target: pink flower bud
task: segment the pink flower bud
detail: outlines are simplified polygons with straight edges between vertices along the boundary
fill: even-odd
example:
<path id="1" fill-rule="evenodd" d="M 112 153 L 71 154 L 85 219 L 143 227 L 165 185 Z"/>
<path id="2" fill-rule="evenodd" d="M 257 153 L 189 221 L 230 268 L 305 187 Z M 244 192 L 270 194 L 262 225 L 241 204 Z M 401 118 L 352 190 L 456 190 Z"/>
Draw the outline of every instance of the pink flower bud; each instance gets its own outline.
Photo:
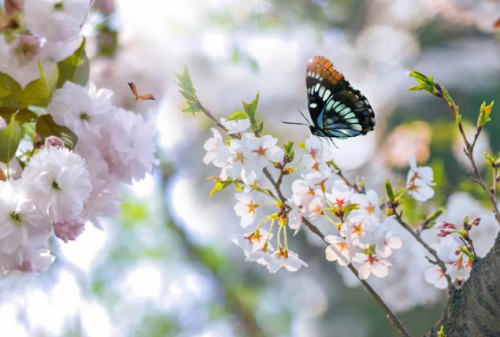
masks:
<path id="1" fill-rule="evenodd" d="M 21 10 L 23 6 L 23 0 L 5 0 L 4 4 L 5 12 L 9 17 L 11 17 L 17 12 L 21 11 Z"/>
<path id="2" fill-rule="evenodd" d="M 84 230 L 85 224 L 82 218 L 78 217 L 74 219 L 69 221 L 64 221 L 53 224 L 54 232 L 55 236 L 62 240 L 66 243 L 71 240 L 71 241 L 75 241 L 78 236 L 82 234 L 83 230 Z"/>
<path id="3" fill-rule="evenodd" d="M 6 120 L 2 117 L 0 117 L 0 131 L 5 130 L 8 126 Z"/>
<path id="4" fill-rule="evenodd" d="M 64 141 L 60 138 L 56 136 L 50 136 L 46 138 L 45 143 L 45 147 L 54 147 L 58 149 L 60 149 L 64 147 Z"/>

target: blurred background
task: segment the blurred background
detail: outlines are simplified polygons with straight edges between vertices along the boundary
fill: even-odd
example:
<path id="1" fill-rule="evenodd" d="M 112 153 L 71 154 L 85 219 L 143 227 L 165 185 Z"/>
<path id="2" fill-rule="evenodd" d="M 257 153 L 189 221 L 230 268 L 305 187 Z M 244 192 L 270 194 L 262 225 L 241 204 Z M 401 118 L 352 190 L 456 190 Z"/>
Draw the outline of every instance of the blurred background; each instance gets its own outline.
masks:
<path id="1" fill-rule="evenodd" d="M 460 222 L 464 215 L 483 217 L 481 227 L 475 235 L 484 256 L 492 244 L 496 229 L 481 192 L 467 178 L 467 164 L 450 114 L 443 103 L 423 93 L 404 91 L 415 84 L 406 75 L 410 67 L 431 76 L 450 90 L 470 126 L 474 125 L 482 101 L 500 100 L 500 36 L 493 23 L 500 18 L 500 0 L 172 0 L 94 0 L 93 12 L 84 28 L 91 65 L 91 81 L 114 91 L 114 103 L 156 120 L 159 166 L 150 177 L 123 191 L 122 215 L 104 223 L 104 232 L 89 225 L 76 243 L 53 242 L 52 249 L 57 258 L 49 272 L 39 277 L 7 280 L 0 283 L 0 336 L 152 336 L 214 337 L 253 336 L 350 336 L 363 337 L 398 336 L 381 310 L 347 273 L 324 259 L 324 244 L 303 230 L 293 239 L 293 248 L 310 266 L 292 274 L 283 270 L 273 275 L 260 265 L 244 262 L 244 254 L 227 237 L 244 232 L 232 208 L 235 203 L 234 194 L 228 190 L 208 198 L 213 183 L 205 177 L 218 174 L 217 169 L 203 165 L 203 144 L 210 134 L 210 124 L 205 118 L 179 112 L 185 107 L 173 74 L 188 66 L 200 100 L 218 117 L 227 117 L 241 106 L 241 100 L 251 101 L 259 90 L 262 97 L 258 115 L 266 122 L 265 132 L 278 136 L 281 142 L 304 140 L 309 134 L 308 128 L 285 125 L 280 121 L 302 121 L 297 109 L 306 110 L 305 65 L 313 55 L 327 56 L 352 84 L 367 96 L 375 110 L 377 126 L 370 135 L 336 143 L 340 149 L 333 149 L 336 162 L 350 178 L 365 177 L 367 187 L 382 193 L 384 178 L 406 179 L 408 156 L 416 154 L 418 161 L 434 168 L 437 194 L 430 204 L 405 204 L 405 215 L 413 224 L 438 206 L 448 207 L 444 217 Z M 404 247 L 391 256 L 394 267 L 386 280 L 369 280 L 415 336 L 427 332 L 443 311 L 444 294 L 425 282 L 423 274 L 428 265 L 421 248 L 403 234 Z M 484 168 L 483 151 L 500 152 L 500 119 L 495 111 L 477 146 L 478 163 Z M 126 81 L 135 81 L 141 93 L 153 93 L 159 100 L 134 102 Z"/>

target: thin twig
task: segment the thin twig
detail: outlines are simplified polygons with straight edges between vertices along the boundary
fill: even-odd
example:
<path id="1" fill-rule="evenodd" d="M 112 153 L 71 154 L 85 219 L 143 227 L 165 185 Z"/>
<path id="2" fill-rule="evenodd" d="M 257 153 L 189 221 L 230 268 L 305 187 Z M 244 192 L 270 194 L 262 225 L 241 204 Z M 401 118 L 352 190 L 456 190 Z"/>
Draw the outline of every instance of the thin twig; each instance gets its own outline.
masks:
<path id="1" fill-rule="evenodd" d="M 446 266 L 444 262 L 439 258 L 436 250 L 435 250 L 426 243 L 417 232 L 413 230 L 411 226 L 404 221 L 402 217 L 402 214 L 397 212 L 397 205 L 391 204 L 390 206 L 394 214 L 396 219 L 400 225 L 412 235 L 435 259 L 435 262 L 442 270 L 447 280 L 448 286 L 448 291 L 451 296 L 455 288 L 454 287 L 453 282 L 450 276 L 446 272 Z"/>
<path id="2" fill-rule="evenodd" d="M 358 186 L 358 184 L 350 182 L 343 174 L 341 170 L 339 169 L 337 169 L 335 173 L 341 180 L 345 182 L 347 186 L 353 189 L 358 193 L 360 194 L 364 194 L 365 192 L 365 191 L 364 187 L 362 187 Z"/>
<path id="3" fill-rule="evenodd" d="M 457 121 L 458 127 L 464 143 L 465 147 L 464 151 L 470 162 L 473 172 L 472 180 L 481 186 L 483 190 L 489 198 L 492 206 L 495 217 L 500 226 L 500 212 L 496 201 L 496 197 L 488 188 L 484 182 L 479 172 L 478 168 L 474 159 L 473 154 L 474 148 L 482 130 L 482 127 L 478 127 L 473 140 L 472 145 L 468 140 L 464 130 L 463 125 L 460 119 L 457 120 L 457 116 L 459 113 L 458 107 L 453 103 L 449 102 L 445 97 L 442 98 L 449 108 L 452 114 Z"/>

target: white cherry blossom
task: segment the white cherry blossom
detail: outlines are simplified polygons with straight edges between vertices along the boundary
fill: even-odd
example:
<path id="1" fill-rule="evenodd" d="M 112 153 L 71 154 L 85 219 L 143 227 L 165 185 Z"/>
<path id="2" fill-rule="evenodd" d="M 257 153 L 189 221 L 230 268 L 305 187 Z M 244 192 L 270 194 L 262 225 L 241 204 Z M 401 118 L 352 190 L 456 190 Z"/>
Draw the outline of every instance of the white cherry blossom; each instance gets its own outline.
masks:
<path id="1" fill-rule="evenodd" d="M 207 152 L 202 161 L 207 165 L 211 163 L 217 167 L 222 168 L 228 165 L 231 158 L 231 150 L 229 146 L 226 146 L 220 133 L 216 128 L 212 128 L 213 137 L 210 138 L 205 142 L 204 147 Z"/>
<path id="2" fill-rule="evenodd" d="M 330 244 L 326 249 L 326 259 L 329 261 L 337 261 L 340 266 L 345 266 L 349 264 L 354 256 L 355 250 L 353 243 L 350 239 L 343 237 L 335 235 L 329 235 L 324 238 Z"/>
<path id="3" fill-rule="evenodd" d="M 268 269 L 271 273 L 275 273 L 283 267 L 289 271 L 293 272 L 299 270 L 303 266 L 307 266 L 307 264 L 299 258 L 297 254 L 289 250 L 288 251 L 284 251 L 280 249 L 280 250 L 273 253 L 271 259 L 267 259 L 268 261 Z"/>
<path id="4" fill-rule="evenodd" d="M 434 285 L 436 288 L 441 289 L 446 289 L 448 284 L 445 273 L 442 270 L 439 266 L 435 265 L 433 265 L 425 271 L 424 276 L 425 280 L 429 283 Z"/>
<path id="5" fill-rule="evenodd" d="M 379 278 L 385 278 L 388 274 L 388 267 L 392 265 L 387 261 L 382 258 L 372 254 L 356 253 L 352 261 L 360 264 L 359 271 L 359 276 L 361 280 L 366 279 L 372 274 Z"/>
<path id="6" fill-rule="evenodd" d="M 364 194 L 359 194 L 357 193 L 352 196 L 351 202 L 359 205 L 359 209 L 352 213 L 351 218 L 354 221 L 364 221 L 366 220 L 374 222 L 378 222 L 381 215 L 381 213 L 378 194 L 374 190 L 369 190 Z"/>
<path id="7" fill-rule="evenodd" d="M 407 178 L 408 193 L 412 196 L 415 200 L 423 202 L 431 199 L 434 195 L 434 191 L 431 186 L 434 186 L 433 177 L 433 170 L 429 167 L 418 167 L 416 161 L 415 156 L 411 156 L 409 160 L 410 168 Z"/>
<path id="8" fill-rule="evenodd" d="M 234 207 L 235 212 L 241 219 L 241 227 L 247 227 L 252 224 L 253 224 L 256 218 L 256 212 L 259 205 L 255 203 L 253 199 L 250 194 L 246 193 L 237 193 L 236 196 L 238 203 Z"/>
<path id="9" fill-rule="evenodd" d="M 260 138 L 255 137 L 247 140 L 245 145 L 250 151 L 256 155 L 254 159 L 258 170 L 260 171 L 267 167 L 270 161 L 273 162 L 279 162 L 283 160 L 284 155 L 284 151 L 276 145 L 279 139 L 266 135 Z"/>
<path id="10" fill-rule="evenodd" d="M 240 134 L 248 130 L 250 126 L 250 121 L 249 119 L 245 119 L 233 121 L 226 121 L 226 119 L 221 117 L 220 122 L 228 129 L 227 133 L 231 135 L 232 134 Z"/>

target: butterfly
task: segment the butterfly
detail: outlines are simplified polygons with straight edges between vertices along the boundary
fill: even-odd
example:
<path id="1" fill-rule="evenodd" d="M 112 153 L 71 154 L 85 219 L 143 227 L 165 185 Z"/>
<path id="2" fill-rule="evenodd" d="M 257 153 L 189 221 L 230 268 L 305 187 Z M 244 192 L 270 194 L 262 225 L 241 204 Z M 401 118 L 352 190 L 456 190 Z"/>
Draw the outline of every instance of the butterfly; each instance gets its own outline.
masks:
<path id="1" fill-rule="evenodd" d="M 132 82 L 128 82 L 128 84 L 130 88 L 134 95 L 134 98 L 136 101 L 141 100 L 156 100 L 154 96 L 151 94 L 145 94 L 140 96 L 138 95 L 136 85 Z"/>
<path id="2" fill-rule="evenodd" d="M 308 107 L 313 124 L 308 124 L 313 135 L 321 137 L 336 138 L 344 139 L 366 134 L 374 129 L 375 124 L 374 113 L 366 97 L 358 90 L 354 89 L 340 72 L 336 71 L 331 61 L 321 56 L 317 56 L 308 61 L 306 69 L 307 73 L 306 79 L 306 83 L 308 98 Z M 287 123 L 290 124 L 299 124 L 304 125 L 303 123 Z"/>

